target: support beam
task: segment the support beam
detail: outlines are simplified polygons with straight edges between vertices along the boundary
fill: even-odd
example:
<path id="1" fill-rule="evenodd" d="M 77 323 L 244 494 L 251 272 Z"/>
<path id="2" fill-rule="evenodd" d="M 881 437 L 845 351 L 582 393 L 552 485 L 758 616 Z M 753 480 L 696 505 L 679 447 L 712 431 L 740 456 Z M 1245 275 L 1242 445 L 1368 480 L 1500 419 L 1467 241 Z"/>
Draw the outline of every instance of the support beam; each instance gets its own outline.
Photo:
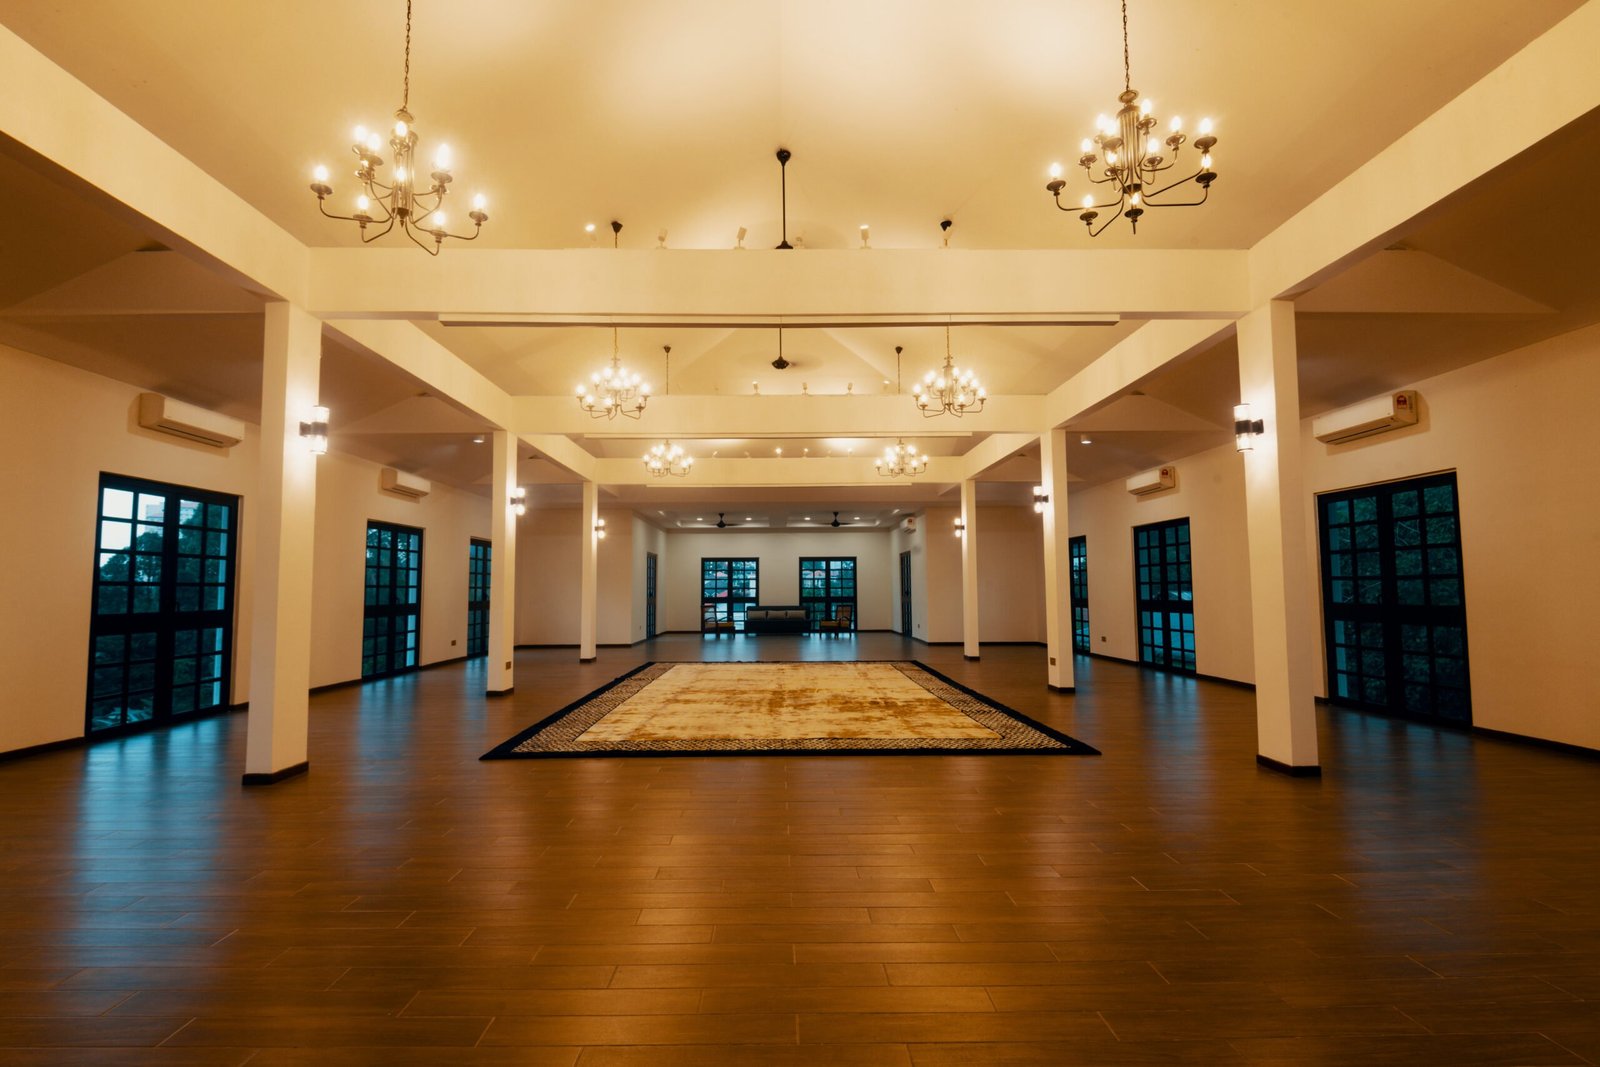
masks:
<path id="1" fill-rule="evenodd" d="M 556 434 L 522 434 L 521 439 L 546 459 L 577 477 L 591 481 L 596 478 L 598 459 L 567 437 Z"/>
<path id="2" fill-rule="evenodd" d="M 1293 775 L 1319 774 L 1313 682 L 1312 591 L 1314 578 L 1307 558 L 1294 311 L 1291 303 L 1275 300 L 1239 322 L 1240 396 L 1264 424 L 1264 433 L 1255 437 L 1252 450 L 1240 456 L 1244 462 L 1259 757 L 1262 764 Z"/>
<path id="3" fill-rule="evenodd" d="M 513 398 L 481 373 L 409 322 L 387 319 L 334 323 L 330 327 L 364 349 L 388 361 L 423 384 L 431 392 L 496 425 L 515 429 Z"/>
<path id="4" fill-rule="evenodd" d="M 517 515 L 511 504 L 511 497 L 517 486 L 518 442 L 514 434 L 500 429 L 492 434 L 493 457 L 489 499 L 491 538 L 489 628 L 485 693 L 490 696 L 510 694 L 514 689 L 514 670 L 517 522 Z"/>
<path id="5" fill-rule="evenodd" d="M 321 322 L 289 303 L 271 303 L 265 307 L 259 489 L 250 503 L 256 528 L 250 689 L 244 783 L 269 784 L 305 771 L 308 766 L 308 713 L 317 460 L 297 431 L 318 399 L 321 341 Z"/>
<path id="6" fill-rule="evenodd" d="M 1067 431 L 1057 428 L 1040 435 L 1041 485 L 1049 498 L 1042 513 L 1043 527 L 1044 577 L 1046 608 L 1047 684 L 1052 690 L 1074 692 L 1075 683 L 1070 602 L 1070 559 L 1068 527 Z"/>
<path id="7" fill-rule="evenodd" d="M 655 396 L 651 399 L 642 420 L 596 420 L 578 408 L 571 394 L 559 396 L 522 396 L 515 398 L 511 428 L 522 433 L 633 437 L 644 431 L 686 442 L 697 436 L 772 438 L 819 437 L 971 436 L 1040 425 L 1044 410 L 1042 397 L 1021 395 L 990 396 L 983 411 L 958 418 L 925 418 L 908 395 L 863 394 L 858 396 L 740 395 Z"/>
<path id="8" fill-rule="evenodd" d="M 1174 360 L 1209 347 L 1234 327 L 1233 321 L 1224 319 L 1201 319 L 1190 321 L 1149 321 L 1049 394 L 1044 403 L 1043 426 L 1061 426 L 1082 414 L 1119 396 L 1125 391 Z"/>
<path id="9" fill-rule="evenodd" d="M 980 612 L 977 551 L 977 483 L 973 478 L 961 482 L 961 513 L 964 529 L 961 541 L 962 593 L 962 625 L 964 658 L 974 660 L 980 658 Z"/>
<path id="10" fill-rule="evenodd" d="M 260 211 L 62 69 L 5 26 L 0 26 L 0 131 L 23 149 L 55 165 L 129 209 L 130 221 L 160 237 L 164 244 L 207 262 L 209 266 L 257 294 L 306 305 L 308 260 L 304 246 Z"/>
<path id="11" fill-rule="evenodd" d="M 310 248 L 313 309 L 324 319 L 394 315 L 481 323 L 470 316 L 557 315 L 560 321 L 629 325 L 701 326 L 846 322 L 892 325 L 1047 318 L 1052 321 L 1120 313 L 1143 317 L 1237 316 L 1247 310 L 1246 252 L 1238 250 L 956 250 L 950 249 L 808 250 L 800 254 L 767 250 L 526 250 L 476 249 L 417 269 L 414 248 Z"/>
<path id="12" fill-rule="evenodd" d="M 580 624 L 580 662 L 593 661 L 597 656 L 596 647 L 598 594 L 598 552 L 601 539 L 596 529 L 598 518 L 598 485 L 592 481 L 584 481 L 582 489 L 582 527 L 580 532 L 582 548 L 580 604 L 579 618 Z"/>
<path id="13" fill-rule="evenodd" d="M 1600 107 L 1600 80 L 1594 69 L 1595 46 L 1600 39 L 1600 0 L 1590 0 L 1408 132 L 1256 244 L 1250 251 L 1250 307 L 1304 291 L 1368 252 L 1384 247 L 1421 213 L 1573 121 Z"/>
<path id="14" fill-rule="evenodd" d="M 993 467 L 1011 458 L 1017 451 L 1034 443 L 1037 438 L 1035 433 L 1006 433 L 992 435 L 962 457 L 962 478 L 975 479 Z M 936 473 L 930 459 L 930 474 Z"/>

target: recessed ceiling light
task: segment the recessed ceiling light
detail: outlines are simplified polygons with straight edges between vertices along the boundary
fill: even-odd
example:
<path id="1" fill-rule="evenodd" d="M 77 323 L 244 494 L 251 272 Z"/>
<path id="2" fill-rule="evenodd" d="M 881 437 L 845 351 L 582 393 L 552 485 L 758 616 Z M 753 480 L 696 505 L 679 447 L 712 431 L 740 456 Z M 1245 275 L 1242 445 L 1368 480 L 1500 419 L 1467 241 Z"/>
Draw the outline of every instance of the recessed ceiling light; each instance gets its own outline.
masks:
<path id="1" fill-rule="evenodd" d="M 485 438 L 481 435 L 475 435 L 472 440 L 473 443 L 479 445 L 485 443 Z"/>
<path id="2" fill-rule="evenodd" d="M 746 516 L 744 521 L 749 522 L 749 521 L 753 521 L 751 516 Z"/>
<path id="3" fill-rule="evenodd" d="M 854 516 L 853 522 L 854 521 L 859 521 L 861 520 L 861 516 Z"/>
<path id="4" fill-rule="evenodd" d="M 1088 445 L 1092 444 L 1092 439 L 1086 434 L 1080 434 L 1080 445 Z"/>
<path id="5" fill-rule="evenodd" d="M 809 516 L 804 516 L 802 521 L 811 521 L 811 517 Z"/>
<path id="6" fill-rule="evenodd" d="M 775 447 L 774 452 L 777 455 L 781 456 L 783 453 L 783 449 L 780 447 Z"/>

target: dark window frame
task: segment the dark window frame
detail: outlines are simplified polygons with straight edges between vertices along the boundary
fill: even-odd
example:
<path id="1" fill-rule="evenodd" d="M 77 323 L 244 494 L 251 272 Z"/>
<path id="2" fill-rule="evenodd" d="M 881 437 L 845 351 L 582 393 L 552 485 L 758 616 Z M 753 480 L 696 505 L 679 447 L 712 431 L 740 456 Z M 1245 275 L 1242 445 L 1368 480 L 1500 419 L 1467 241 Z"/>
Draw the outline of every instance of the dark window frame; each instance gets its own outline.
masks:
<path id="1" fill-rule="evenodd" d="M 232 699 L 240 498 L 236 495 L 102 471 L 97 488 L 88 666 L 85 693 L 85 737 L 96 740 L 146 731 L 229 711 Z M 132 493 L 131 513 L 125 518 L 107 512 L 108 491 Z M 107 547 L 107 530 L 123 523 L 128 527 L 126 547 Z M 161 498 L 160 518 L 139 514 L 146 499 Z M 116 577 L 119 556 L 126 577 Z M 108 721 L 115 704 L 115 722 Z"/>
<path id="2" fill-rule="evenodd" d="M 466 657 L 473 658 L 488 655 L 489 611 L 491 599 L 492 557 L 492 541 L 474 537 L 469 539 L 469 545 L 467 606 L 468 610 Z"/>
<path id="3" fill-rule="evenodd" d="M 390 677 L 414 671 L 421 666 L 424 529 L 378 520 L 368 520 L 365 545 L 366 561 L 364 568 L 361 679 L 367 681 Z M 398 552 L 392 538 L 399 536 L 414 538 L 414 545 L 402 550 L 415 555 L 415 566 L 397 567 L 393 556 L 387 564 L 382 559 L 384 533 L 390 534 L 389 552 Z M 416 573 L 414 582 L 399 582 L 395 576 L 402 570 Z M 413 592 L 415 596 L 396 603 L 395 591 Z M 396 622 L 415 618 L 415 626 L 397 627 Z M 390 575 L 387 583 L 381 580 L 385 571 Z M 373 582 L 375 568 L 380 580 Z M 374 549 L 378 554 L 377 563 L 373 559 Z M 386 595 L 370 592 L 382 589 Z"/>
<path id="4" fill-rule="evenodd" d="M 735 631 L 744 631 L 746 608 L 760 604 L 760 559 L 756 557 L 702 556 L 701 561 L 701 593 L 702 619 L 708 610 L 712 610 L 717 621 L 733 620 Z M 716 596 L 717 588 L 709 584 L 715 574 L 708 568 L 721 563 L 726 581 L 720 588 L 725 591 L 723 596 Z M 736 590 L 736 583 L 747 586 L 748 592 L 743 589 Z M 748 574 L 748 578 L 736 577 L 736 573 Z"/>
<path id="5" fill-rule="evenodd" d="M 1192 569 L 1192 530 L 1189 517 L 1182 517 L 1133 527 L 1136 637 L 1140 665 L 1185 674 L 1196 674 L 1196 661 Z"/>
<path id="6" fill-rule="evenodd" d="M 1072 646 L 1075 652 L 1089 653 L 1093 647 L 1089 620 L 1087 543 L 1086 534 L 1069 538 L 1069 603 L 1072 631 Z"/>
<path id="7" fill-rule="evenodd" d="M 834 618 L 838 607 L 848 605 L 851 609 L 851 631 L 858 629 L 858 616 L 859 570 L 856 556 L 802 556 L 797 560 L 798 574 L 799 605 L 806 609 L 807 631 L 816 632 L 818 620 Z M 823 592 L 819 594 L 807 592 L 807 576 L 808 564 L 811 571 L 823 570 Z M 848 594 L 842 591 L 843 578 L 838 579 L 841 584 L 840 592 L 835 592 L 835 571 L 841 574 L 848 569 Z"/>

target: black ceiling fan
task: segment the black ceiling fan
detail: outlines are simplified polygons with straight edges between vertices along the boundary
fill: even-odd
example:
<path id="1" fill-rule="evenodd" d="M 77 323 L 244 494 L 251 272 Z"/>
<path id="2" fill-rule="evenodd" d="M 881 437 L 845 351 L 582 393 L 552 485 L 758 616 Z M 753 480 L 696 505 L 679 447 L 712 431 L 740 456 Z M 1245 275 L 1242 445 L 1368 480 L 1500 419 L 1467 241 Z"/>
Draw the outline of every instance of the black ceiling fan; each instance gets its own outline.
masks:
<path id="1" fill-rule="evenodd" d="M 834 528 L 838 528 L 844 526 L 854 525 L 856 523 L 848 522 L 841 522 L 839 519 L 839 511 L 833 511 L 833 519 L 828 525 Z"/>
<path id="2" fill-rule="evenodd" d="M 724 517 L 725 513 L 718 512 L 718 521 L 715 525 L 716 528 L 721 529 L 743 525 L 740 523 L 727 523 Z"/>

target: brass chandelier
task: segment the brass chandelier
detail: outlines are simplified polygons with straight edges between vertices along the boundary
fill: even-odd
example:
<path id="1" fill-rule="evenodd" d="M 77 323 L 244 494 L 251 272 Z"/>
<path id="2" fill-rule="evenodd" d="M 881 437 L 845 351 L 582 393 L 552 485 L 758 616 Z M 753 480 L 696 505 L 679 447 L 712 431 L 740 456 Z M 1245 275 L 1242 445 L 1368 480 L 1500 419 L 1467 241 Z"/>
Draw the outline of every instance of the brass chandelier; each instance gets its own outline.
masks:
<path id="1" fill-rule="evenodd" d="M 1100 235 L 1117 217 L 1127 217 L 1134 233 L 1145 208 L 1198 206 L 1207 200 L 1211 183 L 1217 178 L 1211 152 L 1217 142 L 1210 119 L 1201 119 L 1193 146 L 1200 154 L 1198 171 L 1158 188 L 1148 188 L 1176 164 L 1186 139 L 1179 116 L 1172 117 L 1165 140 L 1154 130 L 1157 125 L 1150 101 L 1131 88 L 1126 1 L 1122 0 L 1123 54 L 1126 87 L 1118 97 L 1121 106 L 1114 118 L 1102 114 L 1096 119 L 1096 136 L 1081 141 L 1079 163 L 1092 184 L 1107 187 L 1099 194 L 1107 199 L 1096 203 L 1096 192 L 1086 193 L 1077 208 L 1062 204 L 1061 196 L 1066 184 L 1060 163 L 1052 164 L 1046 188 L 1060 211 L 1076 211 L 1092 237 Z M 1193 182 L 1202 189 L 1198 199 L 1181 201 L 1156 199 L 1169 191 Z M 1100 212 L 1115 209 L 1096 227 Z M 1096 164 L 1101 164 L 1101 177 L 1095 177 Z"/>
<path id="2" fill-rule="evenodd" d="M 942 370 L 927 372 L 922 383 L 915 386 L 913 392 L 914 401 L 925 417 L 935 417 L 946 413 L 961 416 L 968 412 L 981 412 L 988 394 L 973 372 L 955 366 L 950 350 L 950 328 L 945 326 L 946 354 Z"/>
<path id="3" fill-rule="evenodd" d="M 894 446 L 886 447 L 882 456 L 873 462 L 878 474 L 885 477 L 916 476 L 925 472 L 927 468 L 928 458 L 926 453 L 919 453 L 915 446 L 906 444 L 902 439 L 898 439 Z"/>
<path id="4" fill-rule="evenodd" d="M 630 373 L 621 366 L 618 348 L 618 331 L 613 326 L 613 353 L 610 366 L 603 371 L 593 373 L 589 383 L 579 383 L 576 387 L 576 398 L 579 406 L 592 417 L 613 419 L 620 414 L 636 419 L 640 417 L 650 397 L 651 388 L 638 373 Z"/>
<path id="5" fill-rule="evenodd" d="M 485 196 L 477 194 L 466 217 L 475 225 L 471 234 L 450 233 L 442 206 L 453 178 L 449 145 L 442 144 L 436 149 L 427 187 L 421 186 L 419 169 L 415 161 L 418 139 L 409 110 L 409 63 L 411 32 L 411 1 L 407 0 L 404 71 L 402 104 L 394 113 L 395 121 L 387 140 L 394 164 L 391 183 L 380 181 L 377 173 L 384 164 L 382 135 L 360 126 L 355 128 L 352 150 L 358 162 L 354 175 L 363 189 L 356 199 L 353 215 L 328 211 L 327 198 L 333 194 L 327 166 L 317 165 L 310 188 L 316 195 L 321 213 L 326 217 L 359 223 L 362 243 L 370 243 L 398 226 L 407 237 L 431 255 L 437 255 L 445 239 L 475 240 L 487 218 Z M 369 233 L 369 226 L 380 227 Z"/>
<path id="6" fill-rule="evenodd" d="M 643 456 L 643 461 L 649 473 L 657 478 L 670 476 L 685 477 L 691 472 L 694 461 L 693 457 L 688 455 L 680 445 L 668 441 L 664 441 L 652 446 Z"/>

